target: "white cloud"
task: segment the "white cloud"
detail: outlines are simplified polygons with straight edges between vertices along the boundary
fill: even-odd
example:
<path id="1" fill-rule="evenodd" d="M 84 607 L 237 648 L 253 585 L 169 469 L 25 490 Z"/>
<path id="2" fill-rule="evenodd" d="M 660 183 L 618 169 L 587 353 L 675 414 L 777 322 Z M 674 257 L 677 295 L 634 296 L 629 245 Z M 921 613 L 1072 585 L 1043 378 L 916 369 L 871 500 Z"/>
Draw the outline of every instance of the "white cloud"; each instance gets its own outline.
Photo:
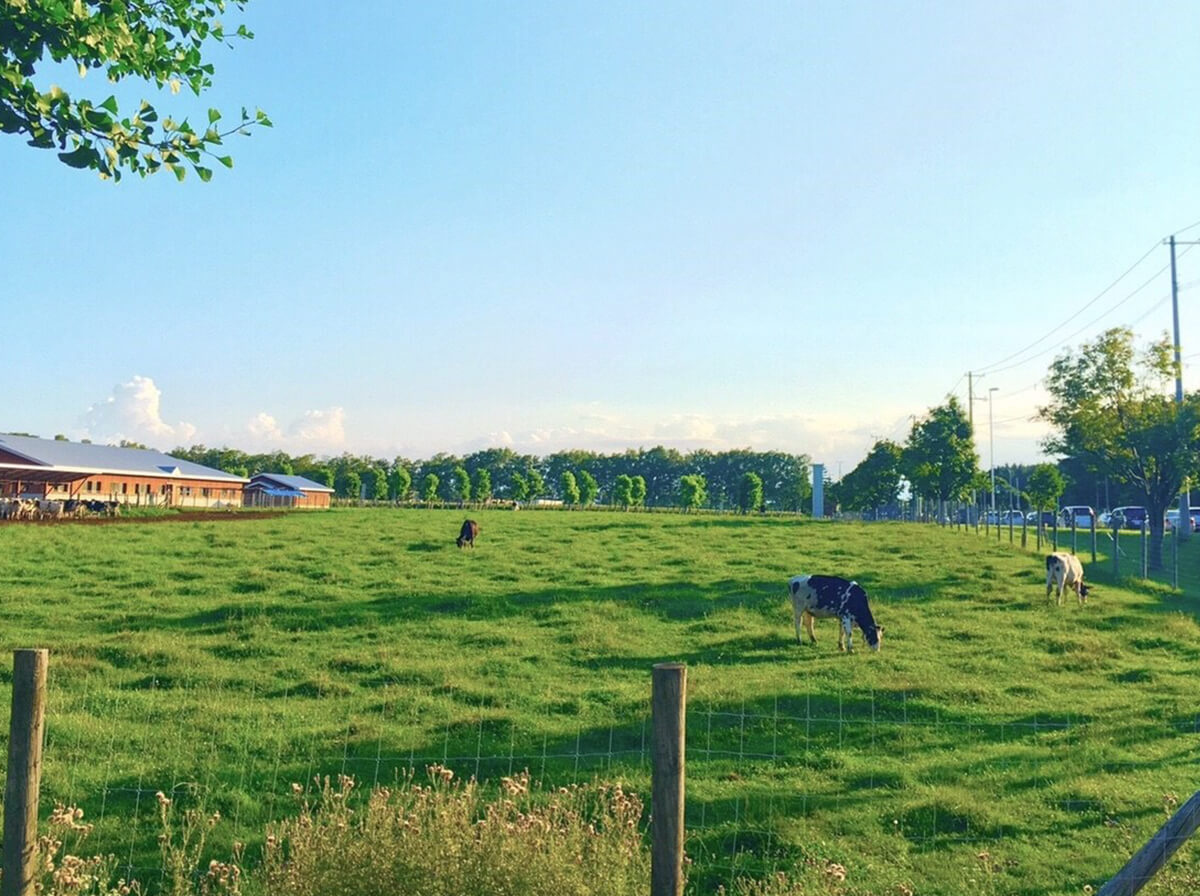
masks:
<path id="1" fill-rule="evenodd" d="M 166 450 L 191 440 L 197 431 L 194 425 L 182 422 L 172 425 L 163 421 L 161 414 L 161 392 L 150 377 L 136 375 L 128 382 L 114 386 L 112 395 L 87 409 L 82 419 L 83 437 L 98 442 L 116 442 L 125 440 L 142 443 Z"/>
<path id="2" fill-rule="evenodd" d="M 284 438 L 284 434 L 279 427 L 275 418 L 265 412 L 261 412 L 247 423 L 246 429 L 251 439 L 258 443 L 278 443 Z"/>
<path id="3" fill-rule="evenodd" d="M 339 454 L 348 449 L 345 430 L 345 411 L 340 406 L 323 410 L 309 410 L 285 427 L 281 426 L 275 417 L 265 412 L 260 412 L 245 424 L 245 444 L 237 446 L 251 452 L 281 450 L 294 455 L 306 454 L 327 455 Z"/>
<path id="4" fill-rule="evenodd" d="M 287 439 L 310 447 L 310 450 L 325 450 L 335 454 L 346 447 L 346 438 L 344 426 L 345 418 L 344 408 L 334 407 L 326 410 L 311 410 L 304 412 L 303 416 L 290 425 L 287 432 Z"/>

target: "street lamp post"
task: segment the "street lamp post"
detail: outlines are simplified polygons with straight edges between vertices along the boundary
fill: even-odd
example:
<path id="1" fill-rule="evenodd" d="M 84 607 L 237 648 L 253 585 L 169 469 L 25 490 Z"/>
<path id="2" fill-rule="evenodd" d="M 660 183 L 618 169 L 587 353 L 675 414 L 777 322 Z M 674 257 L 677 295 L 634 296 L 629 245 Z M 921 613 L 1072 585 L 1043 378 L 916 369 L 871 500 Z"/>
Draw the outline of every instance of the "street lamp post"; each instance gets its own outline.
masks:
<path id="1" fill-rule="evenodd" d="M 995 514 L 996 506 L 996 493 L 995 476 L 994 453 L 994 444 L 992 400 L 992 393 L 998 391 L 998 387 L 990 387 L 988 394 L 989 428 L 989 451 L 990 455 L 989 462 L 991 470 L 991 510 Z"/>

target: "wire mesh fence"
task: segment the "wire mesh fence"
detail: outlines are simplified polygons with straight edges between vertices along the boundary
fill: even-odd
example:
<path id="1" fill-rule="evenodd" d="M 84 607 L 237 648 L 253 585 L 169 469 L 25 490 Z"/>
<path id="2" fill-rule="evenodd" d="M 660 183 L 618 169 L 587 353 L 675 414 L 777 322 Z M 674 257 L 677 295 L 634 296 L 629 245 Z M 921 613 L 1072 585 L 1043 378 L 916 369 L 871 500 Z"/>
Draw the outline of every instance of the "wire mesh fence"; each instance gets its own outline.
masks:
<path id="1" fill-rule="evenodd" d="M 1104 824 L 1112 802 L 1080 778 L 1075 762 L 1098 720 L 1062 715 L 995 719 L 980 705 L 950 712 L 910 692 L 829 693 L 815 690 L 735 705 L 693 701 L 686 714 L 686 847 L 693 879 L 711 885 L 792 868 L 807 844 L 883 836 L 931 858 L 946 847 L 994 844 L 1015 833 L 1058 837 L 1064 822 Z M 305 712 L 305 697 L 286 697 L 268 714 L 235 722 L 261 726 L 273 737 L 238 740 L 236 731 L 210 736 L 188 716 L 189 695 L 181 692 L 177 716 L 144 704 L 51 690 L 43 800 L 82 806 L 95 826 L 90 848 L 119 857 L 123 875 L 150 882 L 164 873 L 156 844 L 161 828 L 159 794 L 223 817 L 213 848 L 233 854 L 235 841 L 255 849 L 268 825 L 297 811 L 297 788 L 308 793 L 322 777 L 353 776 L 362 790 L 425 778 L 427 767 L 439 765 L 490 787 L 525 769 L 546 788 L 601 779 L 623 781 L 649 801 L 653 733 L 648 713 L 617 723 L 530 734 L 483 708 L 473 717 L 450 720 L 417 742 L 403 732 L 432 726 L 411 708 L 382 702 L 374 719 L 354 718 L 322 737 L 301 739 L 282 720 Z M 1138 737 L 1145 742 L 1167 739 L 1191 750 L 1200 731 L 1200 714 L 1139 721 Z M 103 719 L 138 710 L 156 715 L 160 736 L 150 743 L 127 743 Z M 1125 778 L 1149 773 L 1119 750 L 1104 758 L 1102 787 L 1119 793 Z"/>

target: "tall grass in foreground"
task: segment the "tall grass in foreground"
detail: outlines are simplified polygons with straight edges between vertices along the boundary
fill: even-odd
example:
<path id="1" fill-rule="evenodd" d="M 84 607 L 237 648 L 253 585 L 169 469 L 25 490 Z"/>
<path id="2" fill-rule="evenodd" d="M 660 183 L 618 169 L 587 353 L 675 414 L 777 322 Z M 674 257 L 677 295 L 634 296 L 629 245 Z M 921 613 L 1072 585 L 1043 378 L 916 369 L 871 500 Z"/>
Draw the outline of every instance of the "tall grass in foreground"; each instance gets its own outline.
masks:
<path id="1" fill-rule="evenodd" d="M 158 798 L 164 874 L 155 891 L 167 896 L 403 896 L 646 896 L 651 863 L 644 835 L 643 801 L 616 782 L 545 789 L 532 785 L 527 774 L 504 778 L 502 794 L 486 798 L 477 782 L 456 780 L 450 770 L 434 765 L 425 785 L 411 779 L 356 799 L 354 780 L 347 777 L 320 780 L 312 792 L 296 789 L 297 814 L 268 827 L 262 858 L 248 874 L 235 862 L 205 859 L 206 836 L 221 818 L 194 808 L 177 810 L 165 795 Z M 42 838 L 41 896 L 138 896 L 148 891 L 141 882 L 119 879 L 114 856 L 77 857 L 88 828 L 77 809 L 58 806 L 49 819 L 50 832 Z M 929 891 L 902 877 L 885 886 L 850 880 L 847 868 L 838 862 L 811 859 L 763 878 L 741 877 L 708 891 L 720 896 L 912 896 Z M 1183 853 L 1143 891 L 1148 896 L 1192 896 L 1200 886 L 1200 868 L 1194 863 L 1195 850 L 1185 846 Z M 1006 859 L 985 848 L 977 851 L 963 881 L 963 894 L 1021 893 L 1002 884 Z M 1076 891 L 1087 896 L 1095 888 L 1083 885 Z M 64 838 L 71 838 L 73 850 L 64 852 Z M 1167 799 L 1166 814 L 1177 807 Z"/>

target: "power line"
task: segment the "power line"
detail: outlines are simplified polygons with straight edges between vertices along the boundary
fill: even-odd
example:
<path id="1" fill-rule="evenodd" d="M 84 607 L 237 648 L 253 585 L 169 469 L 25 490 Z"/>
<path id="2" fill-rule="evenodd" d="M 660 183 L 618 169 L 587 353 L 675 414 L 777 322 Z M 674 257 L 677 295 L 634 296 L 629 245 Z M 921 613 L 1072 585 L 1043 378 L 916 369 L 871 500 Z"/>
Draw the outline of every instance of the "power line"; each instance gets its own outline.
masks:
<path id="1" fill-rule="evenodd" d="M 1049 338 L 1062 327 L 1068 324 L 1081 313 L 1096 303 L 1121 282 L 1159 248 L 1159 243 L 1154 243 L 1151 248 L 1123 273 L 1098 294 L 1086 303 L 1058 327 L 1049 330 L 1035 341 L 1010 355 L 980 369 L 979 373 L 996 372 L 996 368 L 1034 348 Z M 1160 274 L 1165 271 L 1165 266 L 1159 273 Z"/>
<path id="2" fill-rule="evenodd" d="M 1138 287 L 1114 305 L 1091 320 L 1047 348 L 1016 363 L 1003 367 L 993 367 L 986 371 L 990 373 L 997 373 L 1016 368 L 1039 358 L 1072 341 L 1075 337 L 1088 330 L 1105 317 L 1123 305 L 1144 290 L 1156 279 L 1168 270 L 1169 265 L 1165 265 Z M 1168 295 L 1165 299 L 1160 300 L 1159 305 L 1170 298 Z M 1045 335 L 1039 342 L 1044 341 Z"/>

